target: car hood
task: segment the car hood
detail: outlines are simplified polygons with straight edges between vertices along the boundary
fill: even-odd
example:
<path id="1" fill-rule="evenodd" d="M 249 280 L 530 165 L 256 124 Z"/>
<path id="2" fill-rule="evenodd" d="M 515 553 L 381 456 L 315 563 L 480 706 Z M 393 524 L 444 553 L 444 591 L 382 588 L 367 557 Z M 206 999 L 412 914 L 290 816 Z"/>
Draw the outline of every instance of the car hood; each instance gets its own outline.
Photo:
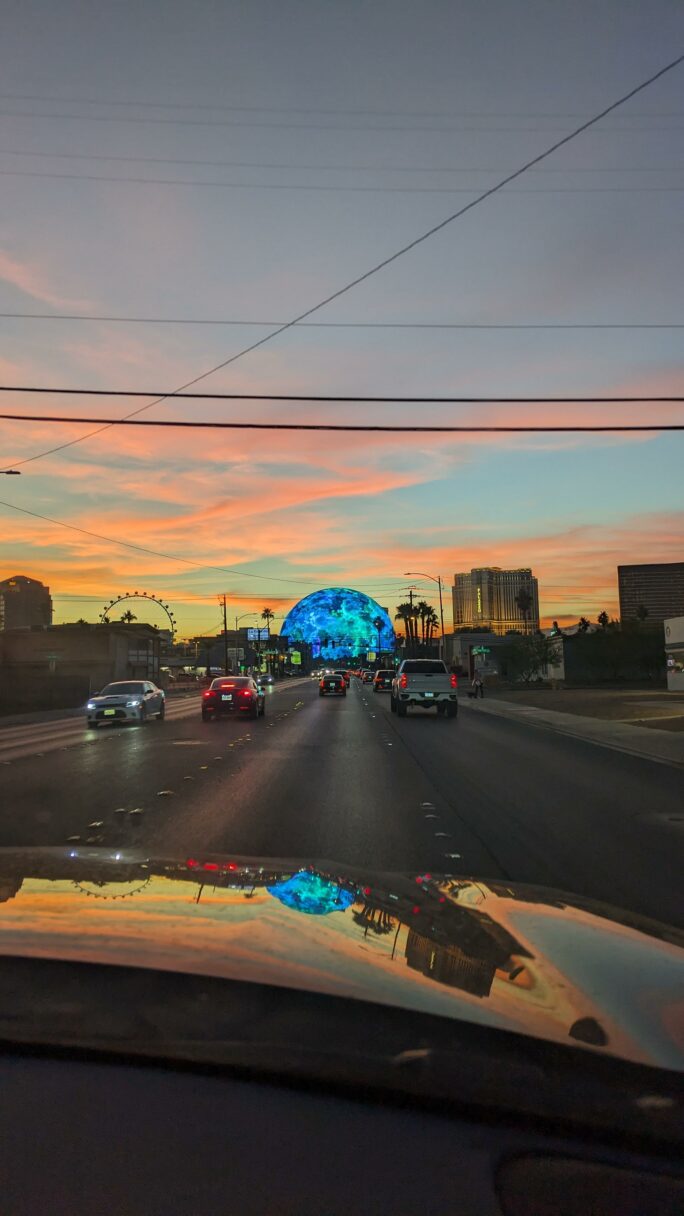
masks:
<path id="1" fill-rule="evenodd" d="M 64 849 L 0 850 L 0 955 L 117 964 L 265 983 L 379 1003 L 483 1024 L 662 1067 L 684 1069 L 684 933 L 581 897 L 540 887 L 434 874 L 392 874 L 346 868 L 330 861 L 208 856 L 161 858 L 137 852 L 74 847 Z"/>

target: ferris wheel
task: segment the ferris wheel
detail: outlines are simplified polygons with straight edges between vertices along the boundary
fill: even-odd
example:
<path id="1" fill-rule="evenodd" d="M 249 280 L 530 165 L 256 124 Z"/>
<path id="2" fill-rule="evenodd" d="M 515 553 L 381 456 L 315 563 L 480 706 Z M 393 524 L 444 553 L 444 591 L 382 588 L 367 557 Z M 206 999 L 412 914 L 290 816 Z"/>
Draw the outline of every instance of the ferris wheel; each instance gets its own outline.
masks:
<path id="1" fill-rule="evenodd" d="M 176 619 L 168 604 L 158 596 L 151 593 L 134 591 L 124 593 L 111 599 L 104 607 L 99 617 L 100 622 L 105 624 L 109 623 L 111 611 L 123 603 L 133 600 L 142 600 L 153 603 L 163 611 L 168 619 L 173 641 L 175 638 L 177 627 Z"/>

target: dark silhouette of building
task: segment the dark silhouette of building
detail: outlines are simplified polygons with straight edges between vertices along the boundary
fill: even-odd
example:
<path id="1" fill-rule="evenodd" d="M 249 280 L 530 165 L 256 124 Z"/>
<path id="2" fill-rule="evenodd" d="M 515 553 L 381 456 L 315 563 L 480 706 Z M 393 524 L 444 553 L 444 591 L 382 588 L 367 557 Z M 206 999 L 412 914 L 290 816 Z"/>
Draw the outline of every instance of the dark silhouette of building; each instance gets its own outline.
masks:
<path id="1" fill-rule="evenodd" d="M 659 623 L 666 619 L 684 615 L 684 562 L 668 563 L 650 563 L 618 566 L 618 581 L 621 621 L 644 619 L 646 623 Z"/>
<path id="2" fill-rule="evenodd" d="M 0 581 L 0 631 L 19 628 L 36 628 L 49 626 L 52 622 L 52 601 L 48 587 L 39 581 L 25 576 L 17 575 Z"/>

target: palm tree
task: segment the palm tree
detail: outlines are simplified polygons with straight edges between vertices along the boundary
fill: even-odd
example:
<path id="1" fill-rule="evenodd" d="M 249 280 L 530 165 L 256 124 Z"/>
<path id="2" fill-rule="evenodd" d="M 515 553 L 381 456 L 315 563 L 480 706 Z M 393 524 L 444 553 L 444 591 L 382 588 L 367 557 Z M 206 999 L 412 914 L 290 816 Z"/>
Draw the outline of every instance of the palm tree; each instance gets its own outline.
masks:
<path id="1" fill-rule="evenodd" d="M 602 630 L 608 629 L 609 621 L 609 617 L 607 612 L 604 610 L 597 616 L 597 622 Z"/>
<path id="2" fill-rule="evenodd" d="M 581 633 L 586 633 L 590 628 L 590 621 L 583 615 L 578 622 L 577 631 Z"/>
<path id="3" fill-rule="evenodd" d="M 130 624 L 138 618 L 128 608 L 122 615 L 120 619 L 124 623 Z"/>
<path id="4" fill-rule="evenodd" d="M 380 657 L 382 650 L 382 631 L 384 626 L 384 622 L 382 618 L 378 616 L 372 622 L 373 626 L 377 633 L 377 649 L 378 657 Z"/>
<path id="5" fill-rule="evenodd" d="M 415 606 L 415 611 L 421 623 L 421 640 L 424 644 L 426 640 L 426 634 L 427 618 L 432 610 L 429 604 L 425 601 L 419 601 Z"/>
<path id="6" fill-rule="evenodd" d="M 417 611 L 415 606 L 409 602 L 403 602 L 397 606 L 397 610 L 395 618 L 403 621 L 406 629 L 406 637 L 407 643 L 413 646 L 417 638 Z"/>
<path id="7" fill-rule="evenodd" d="M 515 598 L 515 602 L 523 617 L 525 627 L 523 632 L 528 633 L 528 619 L 533 600 L 531 593 L 527 587 L 521 586 Z"/>
<path id="8" fill-rule="evenodd" d="M 261 619 L 265 620 L 266 624 L 268 639 L 270 639 L 270 622 L 275 618 L 275 614 L 270 608 L 266 607 L 262 610 Z"/>
<path id="9" fill-rule="evenodd" d="M 440 624 L 436 611 L 431 607 L 426 619 L 426 627 L 427 631 L 426 636 L 427 643 L 432 643 L 434 633 L 436 632 Z"/>

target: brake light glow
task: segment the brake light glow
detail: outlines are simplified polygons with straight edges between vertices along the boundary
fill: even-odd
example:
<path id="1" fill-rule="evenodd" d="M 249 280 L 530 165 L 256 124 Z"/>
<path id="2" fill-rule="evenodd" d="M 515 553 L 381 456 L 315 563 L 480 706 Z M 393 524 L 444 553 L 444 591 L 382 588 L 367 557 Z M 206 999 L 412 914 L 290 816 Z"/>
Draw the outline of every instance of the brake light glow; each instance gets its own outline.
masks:
<path id="1" fill-rule="evenodd" d="M 450 684 L 452 688 L 458 688 L 458 679 L 456 673 L 451 673 L 450 678 Z"/>
<path id="2" fill-rule="evenodd" d="M 251 698 L 253 696 L 252 692 L 248 689 L 245 689 L 241 690 L 239 695 L 243 697 Z"/>
<path id="3" fill-rule="evenodd" d="M 211 690 L 207 690 L 203 692 L 203 698 L 208 698 L 213 696 L 216 694 Z"/>
<path id="4" fill-rule="evenodd" d="M 408 679 L 406 674 L 402 674 L 400 678 L 400 687 L 403 689 L 407 687 L 408 683 Z"/>

